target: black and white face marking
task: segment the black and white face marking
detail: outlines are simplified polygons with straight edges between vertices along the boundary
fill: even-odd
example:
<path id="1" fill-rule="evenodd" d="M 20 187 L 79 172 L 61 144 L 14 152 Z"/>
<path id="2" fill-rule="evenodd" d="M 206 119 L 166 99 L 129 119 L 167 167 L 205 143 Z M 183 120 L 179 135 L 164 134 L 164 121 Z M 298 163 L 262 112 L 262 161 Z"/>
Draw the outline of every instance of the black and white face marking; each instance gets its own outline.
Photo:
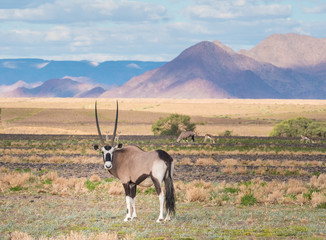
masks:
<path id="1" fill-rule="evenodd" d="M 105 146 L 101 148 L 102 153 L 103 157 L 104 164 L 104 168 L 110 170 L 112 167 L 112 163 L 114 147 L 109 146 Z"/>

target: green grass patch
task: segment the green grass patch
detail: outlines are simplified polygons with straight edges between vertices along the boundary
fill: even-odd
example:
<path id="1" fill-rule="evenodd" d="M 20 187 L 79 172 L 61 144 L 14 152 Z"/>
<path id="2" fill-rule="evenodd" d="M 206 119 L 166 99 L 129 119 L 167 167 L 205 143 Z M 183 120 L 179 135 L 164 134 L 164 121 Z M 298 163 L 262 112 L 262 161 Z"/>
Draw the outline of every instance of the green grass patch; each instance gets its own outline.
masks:
<path id="1" fill-rule="evenodd" d="M 94 191 L 96 187 L 97 186 L 102 183 L 98 182 L 93 182 L 88 179 L 89 180 L 86 180 L 85 184 L 86 188 L 90 191 Z"/>
<path id="2" fill-rule="evenodd" d="M 251 206 L 255 204 L 256 202 L 257 204 L 257 199 L 255 198 L 253 194 L 245 194 L 241 199 L 241 205 L 246 206 Z"/>
<path id="3" fill-rule="evenodd" d="M 223 189 L 223 192 L 226 193 L 231 193 L 232 194 L 237 193 L 241 190 L 238 188 L 234 188 L 230 187 L 230 188 L 227 187 Z"/>
<path id="4" fill-rule="evenodd" d="M 16 187 L 12 187 L 11 186 L 10 191 L 17 192 L 22 190 L 24 189 L 20 186 L 14 186 Z"/>

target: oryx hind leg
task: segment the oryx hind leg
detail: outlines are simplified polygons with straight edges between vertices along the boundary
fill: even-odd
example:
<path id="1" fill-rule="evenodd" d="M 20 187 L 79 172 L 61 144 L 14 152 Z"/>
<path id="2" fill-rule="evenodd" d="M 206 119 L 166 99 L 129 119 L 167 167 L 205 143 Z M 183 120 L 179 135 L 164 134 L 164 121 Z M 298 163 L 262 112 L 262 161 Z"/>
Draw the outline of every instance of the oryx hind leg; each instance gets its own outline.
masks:
<path id="1" fill-rule="evenodd" d="M 157 193 L 159 197 L 160 207 L 160 212 L 157 222 L 162 222 L 164 219 L 163 213 L 164 211 L 164 201 L 165 197 L 164 192 L 162 189 L 162 184 L 167 168 L 166 163 L 165 165 L 164 161 L 156 161 L 153 166 L 152 172 L 151 174 L 151 178 L 153 182 Z"/>

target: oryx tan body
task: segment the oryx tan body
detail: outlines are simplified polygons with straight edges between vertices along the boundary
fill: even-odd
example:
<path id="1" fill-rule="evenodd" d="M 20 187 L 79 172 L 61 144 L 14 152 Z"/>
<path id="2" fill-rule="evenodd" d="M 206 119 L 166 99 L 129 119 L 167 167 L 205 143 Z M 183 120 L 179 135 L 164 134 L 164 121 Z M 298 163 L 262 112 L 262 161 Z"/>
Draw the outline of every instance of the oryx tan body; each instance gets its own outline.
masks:
<path id="1" fill-rule="evenodd" d="M 207 140 L 210 140 L 210 143 L 215 143 L 215 140 L 213 135 L 209 134 L 205 134 L 204 140 L 204 144 Z"/>
<path id="2" fill-rule="evenodd" d="M 177 139 L 177 142 L 180 142 L 182 140 L 186 140 L 187 142 L 188 138 L 191 138 L 192 142 L 194 142 L 195 133 L 192 131 L 184 131 L 182 132 L 181 132 Z"/>
<path id="3" fill-rule="evenodd" d="M 165 163 L 163 159 L 161 159 L 158 152 L 156 151 L 145 152 L 136 146 L 129 145 L 115 151 L 113 157 L 112 163 L 112 167 L 109 171 L 112 175 L 120 179 L 123 184 L 130 183 L 139 184 L 148 177 L 152 177 L 155 178 L 155 175 L 158 174 L 156 170 L 158 168 L 163 168 L 166 172 L 168 162 Z"/>
<path id="4" fill-rule="evenodd" d="M 164 202 L 165 200 L 167 213 L 165 220 L 170 220 L 170 213 L 175 214 L 175 201 L 172 174 L 173 176 L 174 163 L 172 158 L 169 154 L 162 150 L 158 150 L 146 152 L 136 146 L 122 146 L 122 144 L 118 144 L 117 146 L 112 146 L 106 145 L 102 137 L 98 122 L 97 111 L 97 103 L 95 103 L 95 115 L 98 133 L 101 143 L 105 146 L 99 147 L 96 143 L 93 146 L 95 150 L 101 149 L 104 164 L 104 168 L 121 181 L 125 190 L 127 207 L 127 214 L 125 221 L 131 220 L 137 217 L 135 205 L 136 187 L 147 179 L 151 179 L 154 184 L 156 191 L 159 196 L 160 204 L 160 213 L 157 221 L 159 222 L 163 220 L 163 214 Z M 118 102 L 117 107 L 115 126 L 112 142 L 113 145 L 116 133 L 118 114 Z M 165 194 L 162 190 L 162 184 L 164 180 L 165 186 Z"/>

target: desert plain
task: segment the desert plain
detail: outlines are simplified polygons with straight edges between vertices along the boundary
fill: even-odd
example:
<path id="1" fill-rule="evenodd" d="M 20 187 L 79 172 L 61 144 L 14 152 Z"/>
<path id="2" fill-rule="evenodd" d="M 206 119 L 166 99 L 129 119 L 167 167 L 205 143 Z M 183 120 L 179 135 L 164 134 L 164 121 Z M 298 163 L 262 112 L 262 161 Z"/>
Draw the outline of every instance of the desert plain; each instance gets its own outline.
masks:
<path id="1" fill-rule="evenodd" d="M 326 122 L 326 100 L 220 99 L 119 99 L 119 125 L 120 141 L 124 144 L 135 144 L 145 150 L 162 149 L 168 152 L 175 161 L 174 185 L 175 189 L 177 212 L 170 222 L 159 224 L 155 223 L 158 213 L 158 198 L 153 187 L 138 187 L 136 205 L 139 218 L 131 222 L 123 222 L 125 211 L 125 200 L 122 185 L 104 169 L 100 154 L 92 149 L 92 143 L 99 143 L 94 116 L 94 104 L 96 99 L 36 98 L 1 98 L 0 103 L 1 112 L 0 141 L 0 239 L 171 239 L 326 239 L 326 139 L 315 139 L 314 143 L 302 143 L 299 138 L 284 138 L 268 137 L 271 130 L 280 121 L 300 116 Z M 195 142 L 176 143 L 176 136 L 153 136 L 151 125 L 160 118 L 168 116 L 173 113 L 189 115 L 197 125 Z M 97 99 L 100 125 L 103 135 L 112 135 L 116 103 L 116 99 L 102 99 Z M 204 143 L 202 136 L 207 133 L 214 135 L 216 143 Z M 223 136 L 224 131 L 230 131 L 232 136 Z"/>

